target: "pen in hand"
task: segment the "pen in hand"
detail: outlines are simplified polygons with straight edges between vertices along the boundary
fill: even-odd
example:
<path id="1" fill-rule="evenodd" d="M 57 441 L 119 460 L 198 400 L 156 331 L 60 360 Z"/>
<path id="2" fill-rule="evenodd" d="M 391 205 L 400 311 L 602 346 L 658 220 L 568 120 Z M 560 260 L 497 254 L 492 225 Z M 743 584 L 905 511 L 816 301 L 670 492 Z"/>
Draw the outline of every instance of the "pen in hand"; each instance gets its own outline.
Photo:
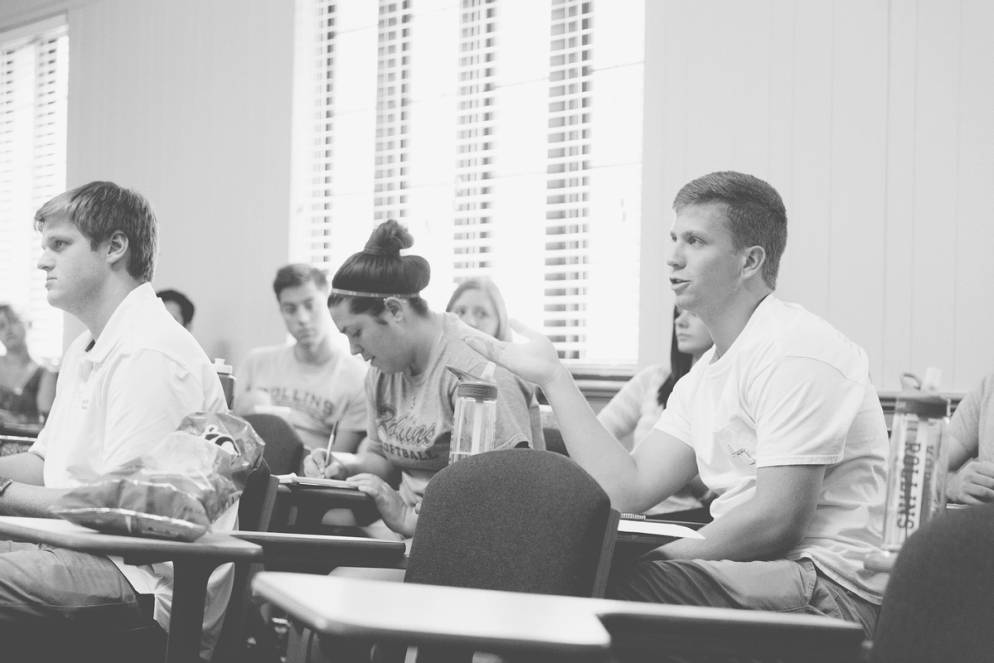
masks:
<path id="1" fill-rule="evenodd" d="M 326 449 L 326 451 L 323 466 L 319 468 L 321 475 L 326 476 L 326 468 L 335 460 L 332 452 L 337 433 L 338 423 L 337 421 L 333 424 Z"/>

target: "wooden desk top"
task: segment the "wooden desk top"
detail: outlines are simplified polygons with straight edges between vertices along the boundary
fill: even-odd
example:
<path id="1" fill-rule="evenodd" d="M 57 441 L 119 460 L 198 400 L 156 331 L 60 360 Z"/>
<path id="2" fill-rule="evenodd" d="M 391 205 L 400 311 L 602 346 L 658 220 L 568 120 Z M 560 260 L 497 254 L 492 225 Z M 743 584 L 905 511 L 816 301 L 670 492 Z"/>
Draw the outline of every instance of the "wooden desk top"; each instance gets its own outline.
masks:
<path id="1" fill-rule="evenodd" d="M 106 534 L 56 518 L 0 517 L 0 537 L 47 544 L 95 554 L 128 556 L 133 555 L 152 556 L 164 560 L 211 560 L 231 561 L 261 558 L 263 551 L 258 545 L 241 540 L 224 533 L 209 532 L 195 541 L 187 542 L 132 536 Z"/>
<path id="2" fill-rule="evenodd" d="M 593 654 L 607 657 L 611 638 L 588 606 L 569 597 L 538 595 L 288 573 L 262 572 L 253 581 L 254 592 L 284 609 L 299 621 L 322 633 L 409 641 L 413 644 L 431 643 L 471 645 L 480 649 L 545 651 L 589 656 Z"/>

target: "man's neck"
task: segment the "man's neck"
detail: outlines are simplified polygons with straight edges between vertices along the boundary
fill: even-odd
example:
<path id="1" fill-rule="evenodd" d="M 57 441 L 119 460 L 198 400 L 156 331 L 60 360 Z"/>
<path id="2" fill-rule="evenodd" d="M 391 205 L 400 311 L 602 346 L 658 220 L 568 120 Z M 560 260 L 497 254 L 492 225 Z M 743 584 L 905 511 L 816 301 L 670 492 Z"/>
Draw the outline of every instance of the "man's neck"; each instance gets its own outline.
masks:
<path id="1" fill-rule="evenodd" d="M 333 354 L 333 349 L 330 337 L 327 335 L 315 344 L 303 344 L 298 342 L 294 347 L 294 355 L 297 360 L 305 364 L 320 365 L 325 363 L 330 360 Z"/>
<path id="2" fill-rule="evenodd" d="M 83 305 L 79 311 L 71 311 L 89 330 L 94 340 L 97 340 L 118 307 L 131 292 L 142 284 L 132 279 L 118 279 L 105 282 L 103 289 Z"/>
<path id="3" fill-rule="evenodd" d="M 738 296 L 723 303 L 721 307 L 712 312 L 704 312 L 700 316 L 711 334 L 715 346 L 714 358 L 717 359 L 724 355 L 745 328 L 759 304 L 773 291 L 768 288 L 763 288 L 752 291 L 744 291 Z"/>

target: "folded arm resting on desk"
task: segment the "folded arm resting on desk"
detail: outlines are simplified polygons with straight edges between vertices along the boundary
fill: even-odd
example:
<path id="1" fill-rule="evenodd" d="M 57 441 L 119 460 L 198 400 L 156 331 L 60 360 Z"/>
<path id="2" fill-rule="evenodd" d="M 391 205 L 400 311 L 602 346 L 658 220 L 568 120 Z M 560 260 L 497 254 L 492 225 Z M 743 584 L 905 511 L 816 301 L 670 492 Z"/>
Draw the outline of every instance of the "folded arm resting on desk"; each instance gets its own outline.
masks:
<path id="1" fill-rule="evenodd" d="M 67 491 L 63 489 L 47 488 L 43 486 L 43 458 L 33 453 L 27 452 L 0 458 L 0 477 L 15 480 L 0 497 L 0 515 L 51 517 L 48 507 Z"/>
<path id="2" fill-rule="evenodd" d="M 815 512 L 824 474 L 824 465 L 759 468 L 757 472 L 756 492 L 752 499 L 698 530 L 704 539 L 679 539 L 656 550 L 653 555 L 666 559 L 721 559 L 748 561 L 777 557 L 796 545 L 804 535 Z"/>

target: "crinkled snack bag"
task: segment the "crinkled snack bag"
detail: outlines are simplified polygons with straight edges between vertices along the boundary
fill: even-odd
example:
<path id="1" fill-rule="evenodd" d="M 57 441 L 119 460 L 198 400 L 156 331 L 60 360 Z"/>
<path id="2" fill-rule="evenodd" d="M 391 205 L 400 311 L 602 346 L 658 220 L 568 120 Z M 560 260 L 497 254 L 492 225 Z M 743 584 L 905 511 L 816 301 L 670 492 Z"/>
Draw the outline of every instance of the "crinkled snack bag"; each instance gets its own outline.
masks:
<path id="1" fill-rule="evenodd" d="M 105 532 L 192 541 L 208 531 L 211 523 L 238 500 L 249 475 L 261 462 L 264 444 L 246 421 L 228 413 L 196 413 L 185 418 L 178 429 L 166 436 L 143 456 L 96 480 L 71 490 L 54 503 L 50 511 L 68 520 Z"/>
<path id="2" fill-rule="evenodd" d="M 190 488 L 188 477 L 161 475 L 154 480 L 129 478 L 110 478 L 98 483 L 78 487 L 61 496 L 52 507 L 53 512 L 66 520 L 104 532 L 186 541 L 193 541 L 209 530 L 210 523 L 203 504 Z"/>

